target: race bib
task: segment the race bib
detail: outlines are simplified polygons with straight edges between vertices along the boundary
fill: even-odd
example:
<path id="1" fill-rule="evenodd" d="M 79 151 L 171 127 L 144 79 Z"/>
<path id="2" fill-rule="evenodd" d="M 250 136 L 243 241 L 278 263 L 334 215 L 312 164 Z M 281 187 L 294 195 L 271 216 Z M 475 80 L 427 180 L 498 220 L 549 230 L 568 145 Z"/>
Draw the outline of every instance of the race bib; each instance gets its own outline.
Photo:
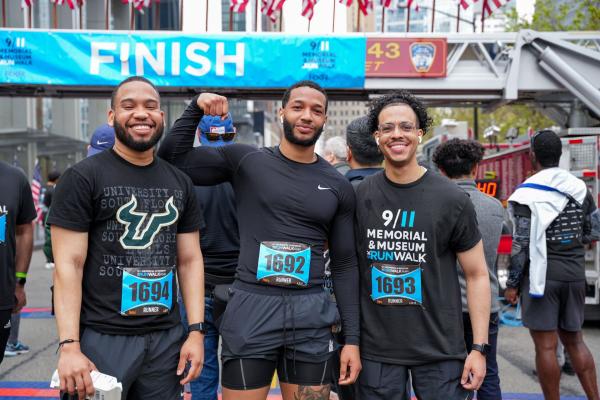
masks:
<path id="1" fill-rule="evenodd" d="M 151 269 L 145 268 L 124 268 L 122 278 L 121 315 L 126 316 L 142 316 L 168 314 L 172 308 L 173 298 L 174 273 L 172 268 Z"/>
<path id="2" fill-rule="evenodd" d="M 310 269 L 311 251 L 310 246 L 301 243 L 285 242 L 261 242 L 257 270 L 257 280 L 271 285 L 280 286 L 307 286 L 309 281 Z"/>
<path id="3" fill-rule="evenodd" d="M 371 298 L 375 303 L 383 305 L 422 305 L 422 295 L 421 268 L 417 265 L 394 265 L 382 263 L 375 263 L 371 265 Z"/>

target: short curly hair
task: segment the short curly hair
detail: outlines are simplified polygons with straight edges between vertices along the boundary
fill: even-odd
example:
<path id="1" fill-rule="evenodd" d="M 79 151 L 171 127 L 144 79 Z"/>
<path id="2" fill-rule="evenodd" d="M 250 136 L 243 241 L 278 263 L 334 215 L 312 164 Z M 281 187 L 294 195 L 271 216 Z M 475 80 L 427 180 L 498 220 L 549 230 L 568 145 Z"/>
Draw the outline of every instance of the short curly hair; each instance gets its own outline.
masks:
<path id="1" fill-rule="evenodd" d="M 383 109 L 389 106 L 404 104 L 410 107 L 415 113 L 417 117 L 418 128 L 422 130 L 425 135 L 432 124 L 432 120 L 428 115 L 426 107 L 421 100 L 407 91 L 399 90 L 374 99 L 369 106 L 368 118 L 370 131 L 374 132 L 378 130 L 378 118 Z"/>
<path id="2" fill-rule="evenodd" d="M 433 156 L 433 161 L 439 169 L 440 169 L 450 178 L 459 178 L 470 174 L 474 166 L 478 164 L 483 158 L 485 150 L 479 142 L 472 140 L 465 140 L 455 138 L 441 144 L 435 149 Z"/>

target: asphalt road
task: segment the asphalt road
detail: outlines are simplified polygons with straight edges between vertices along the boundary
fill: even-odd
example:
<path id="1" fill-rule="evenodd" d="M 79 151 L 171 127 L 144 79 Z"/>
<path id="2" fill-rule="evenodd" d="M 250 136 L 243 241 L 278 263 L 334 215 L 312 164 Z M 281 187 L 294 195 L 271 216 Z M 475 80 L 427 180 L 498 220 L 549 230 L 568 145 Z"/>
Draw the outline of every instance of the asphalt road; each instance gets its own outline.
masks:
<path id="1" fill-rule="evenodd" d="M 45 312 L 39 310 L 22 319 L 20 333 L 20 340 L 29 345 L 32 350 L 27 354 L 4 359 L 0 367 L 0 388 L 11 382 L 50 382 L 51 375 L 56 367 L 57 357 L 55 353 L 58 342 L 55 321 Z M 534 354 L 532 341 L 526 329 L 521 327 L 504 327 L 500 329 L 499 339 L 498 358 L 502 388 L 505 399 L 542 399 L 538 381 L 533 373 L 534 365 Z M 50 286 L 53 272 L 44 268 L 44 258 L 42 252 L 38 250 L 34 254 L 27 283 L 28 307 L 41 309 L 50 307 Z M 596 359 L 596 368 L 599 369 L 600 353 L 600 322 L 585 324 L 584 335 L 585 340 Z M 576 377 L 563 375 L 561 379 L 561 393 L 565 399 L 583 399 L 584 395 Z M 5 398 L 0 394 L 0 400 Z"/>

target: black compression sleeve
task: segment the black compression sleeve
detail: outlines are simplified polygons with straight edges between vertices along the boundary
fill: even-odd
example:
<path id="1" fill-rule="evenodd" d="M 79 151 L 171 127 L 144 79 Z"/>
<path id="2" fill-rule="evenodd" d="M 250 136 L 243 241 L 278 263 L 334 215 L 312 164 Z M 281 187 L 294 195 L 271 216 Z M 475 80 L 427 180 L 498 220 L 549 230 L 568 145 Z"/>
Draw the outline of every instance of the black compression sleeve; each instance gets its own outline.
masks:
<path id="1" fill-rule="evenodd" d="M 329 239 L 331 264 L 334 291 L 340 313 L 345 340 L 345 344 L 359 345 L 360 334 L 359 321 L 359 278 L 354 236 L 354 219 L 355 201 L 353 187 L 349 184 L 343 193 L 337 214 L 334 218 Z"/>
<path id="2" fill-rule="evenodd" d="M 194 148 L 193 146 L 196 129 L 203 115 L 203 111 L 197 106 L 197 95 L 192 100 L 182 115 L 174 124 L 158 150 L 158 156 L 176 166 L 190 177 L 195 185 L 212 185 L 231 180 L 241 158 L 250 151 L 257 151 L 252 146 L 237 144 L 216 148 L 202 146 Z"/>
<path id="3" fill-rule="evenodd" d="M 197 126 L 203 116 L 203 111 L 197 105 L 197 101 L 199 94 L 192 99 L 181 116 L 177 119 L 162 143 L 158 151 L 158 156 L 173 164 L 177 165 L 181 158 L 187 155 L 193 149 L 194 137 Z"/>

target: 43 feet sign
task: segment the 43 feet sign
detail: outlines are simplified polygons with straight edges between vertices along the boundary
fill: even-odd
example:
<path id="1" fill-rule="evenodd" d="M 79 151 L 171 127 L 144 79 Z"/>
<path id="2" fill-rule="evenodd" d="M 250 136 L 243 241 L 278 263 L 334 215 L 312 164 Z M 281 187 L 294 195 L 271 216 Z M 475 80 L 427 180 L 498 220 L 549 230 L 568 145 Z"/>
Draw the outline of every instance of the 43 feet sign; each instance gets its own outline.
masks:
<path id="1" fill-rule="evenodd" d="M 447 72 L 446 62 L 447 56 L 447 40 L 443 38 L 375 38 L 369 37 L 367 41 L 366 68 L 366 77 L 413 78 L 434 78 L 445 77 Z"/>

